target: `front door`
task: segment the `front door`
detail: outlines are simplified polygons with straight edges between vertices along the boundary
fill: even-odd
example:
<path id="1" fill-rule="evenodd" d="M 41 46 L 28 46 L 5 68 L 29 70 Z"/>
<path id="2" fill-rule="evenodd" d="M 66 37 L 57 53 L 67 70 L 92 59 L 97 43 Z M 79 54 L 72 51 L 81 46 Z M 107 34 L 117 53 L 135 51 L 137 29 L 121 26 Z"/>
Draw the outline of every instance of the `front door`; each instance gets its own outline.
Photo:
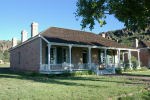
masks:
<path id="1" fill-rule="evenodd" d="M 88 63 L 87 56 L 88 56 L 87 51 L 84 50 L 82 54 L 83 64 L 86 63 Z"/>

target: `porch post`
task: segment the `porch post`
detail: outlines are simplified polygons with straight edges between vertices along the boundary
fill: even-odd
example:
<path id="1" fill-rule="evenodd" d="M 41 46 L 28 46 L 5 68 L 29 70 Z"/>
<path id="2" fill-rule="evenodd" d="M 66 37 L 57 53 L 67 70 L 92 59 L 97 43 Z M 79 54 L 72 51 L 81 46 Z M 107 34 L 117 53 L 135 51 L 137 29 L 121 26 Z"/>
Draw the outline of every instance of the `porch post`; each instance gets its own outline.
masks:
<path id="1" fill-rule="evenodd" d="M 132 66 L 131 63 L 132 65 L 131 60 L 131 50 L 128 50 L 128 54 L 129 64 L 130 69 L 132 69 Z"/>
<path id="2" fill-rule="evenodd" d="M 138 63 L 139 61 L 138 65 L 139 64 L 137 68 L 137 69 L 141 69 L 140 62 L 140 50 L 137 51 L 138 55 Z"/>
<path id="3" fill-rule="evenodd" d="M 122 57 L 123 63 L 124 61 L 124 55 L 125 53 L 123 51 Z"/>
<path id="4" fill-rule="evenodd" d="M 72 60 L 72 54 L 71 56 L 72 50 L 71 52 L 72 48 L 72 45 L 69 45 L 69 59 L 70 71 L 72 71 L 72 67 L 71 69 L 72 62 L 71 64 Z"/>
<path id="5" fill-rule="evenodd" d="M 120 49 L 118 49 L 118 67 L 120 67 Z"/>
<path id="6" fill-rule="evenodd" d="M 107 49 L 105 47 L 104 51 L 105 59 L 105 67 L 107 67 Z"/>
<path id="7" fill-rule="evenodd" d="M 50 64 L 50 60 L 51 56 L 50 58 L 51 53 L 50 55 L 51 51 L 50 53 L 51 47 L 50 43 L 49 45 L 48 43 L 48 69 L 50 72 L 51 69 Z"/>
<path id="8" fill-rule="evenodd" d="M 42 39 L 40 37 L 40 69 L 42 66 Z"/>
<path id="9" fill-rule="evenodd" d="M 125 53 L 123 51 L 122 56 L 123 64 L 123 68 L 125 66 L 124 63 L 125 59 L 124 58 Z"/>
<path id="10" fill-rule="evenodd" d="M 90 70 L 91 68 L 91 47 L 88 47 L 88 57 L 89 59 L 88 60 Z"/>

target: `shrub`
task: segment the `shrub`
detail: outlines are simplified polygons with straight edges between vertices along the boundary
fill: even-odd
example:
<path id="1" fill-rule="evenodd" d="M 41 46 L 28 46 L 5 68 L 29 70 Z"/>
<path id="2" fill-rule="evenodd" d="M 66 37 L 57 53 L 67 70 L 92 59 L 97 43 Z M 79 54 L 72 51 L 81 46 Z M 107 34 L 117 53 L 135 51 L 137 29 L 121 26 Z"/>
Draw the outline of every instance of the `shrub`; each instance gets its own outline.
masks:
<path id="1" fill-rule="evenodd" d="M 124 72 L 132 72 L 133 70 L 128 66 L 127 65 L 124 69 Z"/>
<path id="2" fill-rule="evenodd" d="M 120 68 L 116 68 L 115 70 L 116 74 L 122 74 L 122 69 Z"/>
<path id="3" fill-rule="evenodd" d="M 71 73 L 72 76 L 76 76 L 85 75 L 93 75 L 95 73 L 90 70 L 87 71 L 78 71 Z"/>
<path id="4" fill-rule="evenodd" d="M 133 69 L 137 69 L 137 67 L 139 64 L 139 63 L 136 57 L 132 56 L 131 59 Z"/>
<path id="5" fill-rule="evenodd" d="M 137 71 L 145 71 L 149 70 L 146 66 L 142 66 L 144 67 L 141 67 L 141 69 L 134 69 Z"/>

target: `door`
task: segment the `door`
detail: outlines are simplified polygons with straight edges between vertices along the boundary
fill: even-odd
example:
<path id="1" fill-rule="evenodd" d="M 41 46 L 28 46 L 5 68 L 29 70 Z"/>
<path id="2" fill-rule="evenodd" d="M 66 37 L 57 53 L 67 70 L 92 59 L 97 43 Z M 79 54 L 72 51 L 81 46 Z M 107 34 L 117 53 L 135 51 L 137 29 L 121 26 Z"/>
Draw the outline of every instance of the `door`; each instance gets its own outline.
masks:
<path id="1" fill-rule="evenodd" d="M 88 56 L 87 51 L 84 50 L 82 54 L 83 64 L 88 63 L 88 59 L 87 58 Z"/>

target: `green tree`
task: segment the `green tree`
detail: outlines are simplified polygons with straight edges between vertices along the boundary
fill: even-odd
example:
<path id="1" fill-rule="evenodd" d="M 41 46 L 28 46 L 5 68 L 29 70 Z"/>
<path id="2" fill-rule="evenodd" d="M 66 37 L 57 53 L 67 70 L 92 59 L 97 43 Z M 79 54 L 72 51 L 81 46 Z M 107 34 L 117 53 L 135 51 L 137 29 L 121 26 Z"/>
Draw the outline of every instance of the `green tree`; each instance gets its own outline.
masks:
<path id="1" fill-rule="evenodd" d="M 0 60 L 3 60 L 4 58 L 3 52 L 1 50 L 0 52 Z"/>
<path id="2" fill-rule="evenodd" d="M 76 5 L 77 7 L 77 9 L 75 13 L 76 17 L 78 18 L 82 17 L 81 22 L 82 29 L 86 28 L 87 26 L 92 30 L 94 27 L 96 21 L 99 23 L 101 27 L 106 24 L 106 22 L 105 20 L 107 15 L 114 15 L 119 21 L 123 22 L 126 27 L 131 29 L 136 28 L 140 29 L 144 29 L 149 25 L 150 21 L 150 1 L 148 0 L 78 0 Z"/>
<path id="3" fill-rule="evenodd" d="M 9 60 L 10 56 L 8 51 L 6 51 L 8 50 L 4 51 L 3 56 L 4 56 L 4 60 L 5 62 L 9 62 Z"/>

